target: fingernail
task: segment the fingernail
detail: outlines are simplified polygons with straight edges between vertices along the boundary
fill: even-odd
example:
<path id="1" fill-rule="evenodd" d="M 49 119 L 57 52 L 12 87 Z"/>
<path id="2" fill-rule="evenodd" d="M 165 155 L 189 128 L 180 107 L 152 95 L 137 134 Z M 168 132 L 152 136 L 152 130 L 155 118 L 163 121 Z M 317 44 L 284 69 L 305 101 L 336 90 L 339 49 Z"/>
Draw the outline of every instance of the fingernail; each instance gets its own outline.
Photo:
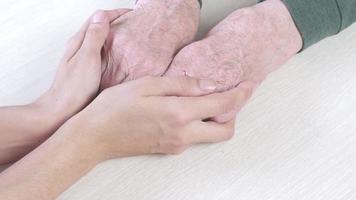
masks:
<path id="1" fill-rule="evenodd" d="M 98 12 L 92 17 L 91 22 L 95 24 L 102 23 L 106 21 L 107 19 L 107 17 L 105 13 L 106 12 L 100 11 Z"/>
<path id="2" fill-rule="evenodd" d="M 210 92 L 215 91 L 217 87 L 215 82 L 210 80 L 204 79 L 200 80 L 199 81 L 199 85 L 202 90 Z"/>

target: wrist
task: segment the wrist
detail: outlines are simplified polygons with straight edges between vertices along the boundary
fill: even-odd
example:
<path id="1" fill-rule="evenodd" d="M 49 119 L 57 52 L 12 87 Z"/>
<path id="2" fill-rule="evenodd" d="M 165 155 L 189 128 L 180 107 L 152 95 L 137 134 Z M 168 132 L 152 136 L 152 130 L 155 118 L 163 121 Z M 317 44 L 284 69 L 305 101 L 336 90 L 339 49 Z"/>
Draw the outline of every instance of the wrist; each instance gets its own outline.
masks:
<path id="1" fill-rule="evenodd" d="M 73 153 L 77 157 L 81 157 L 86 160 L 92 163 L 97 164 L 106 160 L 107 160 L 107 150 L 101 145 L 99 145 L 100 138 L 95 134 L 95 129 L 92 124 L 88 121 L 85 116 L 80 113 L 70 119 L 54 134 L 58 136 L 62 142 L 63 141 L 68 144 L 68 147 L 73 147 Z"/>
<path id="2" fill-rule="evenodd" d="M 264 32 L 262 31 L 265 34 L 264 37 L 270 37 L 276 49 L 280 49 L 282 54 L 288 57 L 290 57 L 294 55 L 301 50 L 303 44 L 301 35 L 295 24 L 293 19 L 288 9 L 285 5 L 281 0 L 267 0 L 263 2 L 253 7 L 253 8 L 259 16 L 259 17 L 263 18 L 264 25 Z"/>
<path id="3" fill-rule="evenodd" d="M 70 126 L 74 134 L 79 138 L 85 138 L 85 143 L 89 144 L 90 149 L 85 151 L 88 151 L 95 156 L 95 157 L 99 162 L 111 159 L 130 156 L 133 154 L 130 150 L 134 144 L 130 144 L 127 135 L 131 132 L 127 130 L 127 121 L 126 116 L 123 115 L 123 118 L 111 116 L 109 118 L 107 113 L 98 112 L 98 107 L 95 106 L 89 106 L 85 109 L 70 119 L 66 124 Z M 111 127 L 107 126 L 108 121 L 112 121 L 110 120 L 115 120 L 110 123 L 115 124 L 115 127 Z M 122 124 L 126 124 L 126 126 L 121 126 Z M 112 130 L 120 130 L 120 132 Z"/>
<path id="4" fill-rule="evenodd" d="M 54 93 L 49 90 L 35 101 L 27 106 L 27 107 L 31 108 L 34 118 L 38 127 L 38 123 L 43 130 L 41 132 L 46 135 L 49 135 L 56 131 L 60 126 L 74 114 L 74 112 L 70 105 L 60 101 L 60 99 L 55 97 Z"/>

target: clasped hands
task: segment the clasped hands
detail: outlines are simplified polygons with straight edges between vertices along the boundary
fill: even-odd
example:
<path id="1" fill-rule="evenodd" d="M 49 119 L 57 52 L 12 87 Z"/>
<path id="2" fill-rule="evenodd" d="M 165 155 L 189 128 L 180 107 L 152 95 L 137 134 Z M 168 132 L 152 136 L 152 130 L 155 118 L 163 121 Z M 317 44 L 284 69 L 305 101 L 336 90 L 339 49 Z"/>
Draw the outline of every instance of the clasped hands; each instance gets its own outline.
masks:
<path id="1" fill-rule="evenodd" d="M 96 12 L 70 41 L 51 88 L 33 104 L 50 110 L 60 119 L 56 121 L 58 127 L 65 122 L 62 127 L 80 129 L 92 144 L 100 148 L 102 159 L 153 153 L 173 154 L 180 153 L 192 144 L 218 142 L 231 138 L 234 132 L 235 115 L 249 99 L 253 91 L 267 75 L 301 49 L 301 39 L 286 8 L 279 0 L 270 0 L 253 7 L 237 10 L 211 30 L 203 40 L 192 43 L 198 28 L 200 10 L 198 0 L 139 0 L 133 10 L 123 9 Z M 270 39 L 263 38 L 266 34 Z"/>

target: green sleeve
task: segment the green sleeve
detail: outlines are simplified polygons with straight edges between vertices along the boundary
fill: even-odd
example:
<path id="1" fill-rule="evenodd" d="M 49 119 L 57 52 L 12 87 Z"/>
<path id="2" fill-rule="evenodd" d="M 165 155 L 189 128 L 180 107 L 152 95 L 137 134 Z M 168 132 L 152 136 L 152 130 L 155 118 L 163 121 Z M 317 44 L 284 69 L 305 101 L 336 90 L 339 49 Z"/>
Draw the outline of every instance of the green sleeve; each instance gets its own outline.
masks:
<path id="1" fill-rule="evenodd" d="M 303 48 L 306 48 L 315 43 L 326 37 L 336 34 L 356 21 L 356 0 L 284 0 L 284 1 L 290 12 L 302 36 L 303 40 Z"/>

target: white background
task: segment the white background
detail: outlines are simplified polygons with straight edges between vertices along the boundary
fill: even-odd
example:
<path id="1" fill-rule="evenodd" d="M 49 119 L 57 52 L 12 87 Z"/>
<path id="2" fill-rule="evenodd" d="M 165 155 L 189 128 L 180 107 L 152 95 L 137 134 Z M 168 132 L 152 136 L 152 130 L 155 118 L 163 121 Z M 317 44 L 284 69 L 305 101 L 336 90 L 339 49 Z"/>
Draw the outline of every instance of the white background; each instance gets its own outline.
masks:
<path id="1" fill-rule="evenodd" d="M 231 141 L 219 144 L 194 147 L 180 156 L 148 156 L 115 160 L 101 164 L 64 193 L 58 199 L 95 199 L 154 200 L 158 199 L 187 200 L 286 199 L 302 199 L 325 200 L 338 199 L 347 200 L 356 199 L 356 24 L 337 36 L 324 40 L 298 55 L 276 72 L 271 75 L 258 90 L 251 101 L 238 116 L 236 135 Z M 26 103 L 30 102 L 48 88 L 53 78 L 56 67 L 67 40 L 79 27 L 89 15 L 97 9 L 108 9 L 133 6 L 133 0 L 0 0 L 0 106 Z M 255 1 L 223 0 L 205 0 L 202 18 L 200 36 L 231 11 L 239 7 L 255 3 Z"/>

